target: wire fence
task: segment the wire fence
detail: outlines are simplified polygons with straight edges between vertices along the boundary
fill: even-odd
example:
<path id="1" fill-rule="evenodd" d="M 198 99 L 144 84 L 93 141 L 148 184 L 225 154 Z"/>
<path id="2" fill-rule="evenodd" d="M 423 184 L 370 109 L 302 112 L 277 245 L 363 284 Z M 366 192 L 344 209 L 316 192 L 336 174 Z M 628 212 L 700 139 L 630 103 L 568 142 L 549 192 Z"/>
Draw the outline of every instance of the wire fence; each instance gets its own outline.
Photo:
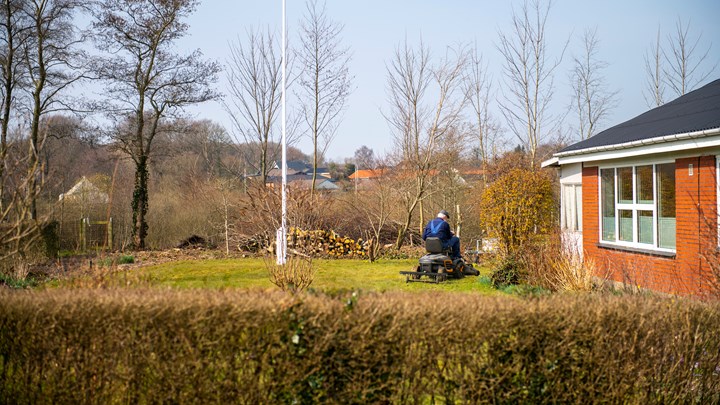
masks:
<path id="1" fill-rule="evenodd" d="M 61 223 L 59 232 L 60 246 L 61 250 L 67 250 L 84 252 L 90 250 L 112 250 L 115 248 L 113 234 L 113 221 L 111 217 L 109 220 L 95 220 L 88 217 L 72 220 L 66 220 Z"/>

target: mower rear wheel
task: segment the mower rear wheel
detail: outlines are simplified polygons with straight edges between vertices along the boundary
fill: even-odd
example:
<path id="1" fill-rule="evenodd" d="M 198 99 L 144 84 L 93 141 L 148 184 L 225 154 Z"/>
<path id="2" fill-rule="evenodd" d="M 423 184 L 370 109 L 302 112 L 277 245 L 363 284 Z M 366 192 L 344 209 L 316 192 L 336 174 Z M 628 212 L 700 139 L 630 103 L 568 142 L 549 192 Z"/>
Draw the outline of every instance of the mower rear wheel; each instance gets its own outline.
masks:
<path id="1" fill-rule="evenodd" d="M 458 260 L 455 264 L 453 273 L 454 273 L 456 279 L 461 279 L 465 277 L 464 270 L 464 263 L 460 260 Z"/>

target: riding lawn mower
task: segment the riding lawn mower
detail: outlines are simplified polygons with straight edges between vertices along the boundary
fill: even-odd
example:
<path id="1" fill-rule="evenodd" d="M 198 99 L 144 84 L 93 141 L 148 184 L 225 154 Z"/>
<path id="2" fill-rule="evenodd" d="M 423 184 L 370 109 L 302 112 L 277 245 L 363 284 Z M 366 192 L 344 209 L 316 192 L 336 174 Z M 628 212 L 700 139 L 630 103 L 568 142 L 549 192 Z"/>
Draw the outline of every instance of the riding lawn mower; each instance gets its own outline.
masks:
<path id="1" fill-rule="evenodd" d="M 415 271 L 402 271 L 399 273 L 406 276 L 406 282 L 425 282 L 438 283 L 446 280 L 450 277 L 457 279 L 463 278 L 467 275 L 478 276 L 479 272 L 469 263 L 467 263 L 461 258 L 452 259 L 450 249 L 444 249 L 442 243 L 438 237 L 428 237 L 425 242 L 425 246 L 427 253 L 419 259 L 419 264 Z M 429 279 L 422 279 L 426 277 Z"/>

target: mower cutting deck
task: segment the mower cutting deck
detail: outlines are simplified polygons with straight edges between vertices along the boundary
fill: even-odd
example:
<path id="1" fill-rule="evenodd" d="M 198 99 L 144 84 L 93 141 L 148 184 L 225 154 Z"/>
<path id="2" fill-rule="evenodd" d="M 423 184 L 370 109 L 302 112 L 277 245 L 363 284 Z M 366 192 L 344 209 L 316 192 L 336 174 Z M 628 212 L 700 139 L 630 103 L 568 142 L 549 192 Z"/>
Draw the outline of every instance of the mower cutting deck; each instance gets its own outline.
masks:
<path id="1" fill-rule="evenodd" d="M 435 283 L 435 284 L 443 282 L 447 280 L 447 273 L 431 273 L 408 271 L 402 271 L 399 273 L 406 276 L 406 283 L 413 282 Z M 423 279 L 422 276 L 425 276 L 429 279 Z"/>

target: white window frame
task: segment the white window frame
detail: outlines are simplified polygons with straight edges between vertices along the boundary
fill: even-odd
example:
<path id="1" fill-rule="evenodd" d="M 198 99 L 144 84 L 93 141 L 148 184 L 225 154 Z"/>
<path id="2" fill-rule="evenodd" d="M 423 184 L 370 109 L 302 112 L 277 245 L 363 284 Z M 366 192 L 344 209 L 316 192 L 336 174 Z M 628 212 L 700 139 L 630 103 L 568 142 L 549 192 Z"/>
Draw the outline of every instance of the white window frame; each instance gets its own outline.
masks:
<path id="1" fill-rule="evenodd" d="M 675 160 L 660 160 L 656 161 L 641 161 L 603 165 L 598 166 L 598 213 L 599 229 L 598 242 L 604 244 L 635 249 L 648 250 L 669 253 L 675 253 L 677 249 L 662 248 L 658 246 L 659 240 L 658 211 L 659 197 L 657 183 L 657 166 L 664 164 L 674 164 Z M 615 207 L 615 240 L 613 241 L 603 239 L 602 219 L 603 211 L 602 180 L 602 169 L 613 169 L 614 179 Z M 653 204 L 642 204 L 637 202 L 637 169 L 641 166 L 652 166 L 653 180 Z M 639 243 L 638 211 L 653 211 L 653 244 Z M 630 167 L 632 171 L 632 203 L 621 203 L 618 175 L 617 169 Z M 632 241 L 620 241 L 620 210 L 630 210 L 633 214 L 632 218 L 633 230 Z M 718 230 L 720 236 L 720 224 Z"/>

